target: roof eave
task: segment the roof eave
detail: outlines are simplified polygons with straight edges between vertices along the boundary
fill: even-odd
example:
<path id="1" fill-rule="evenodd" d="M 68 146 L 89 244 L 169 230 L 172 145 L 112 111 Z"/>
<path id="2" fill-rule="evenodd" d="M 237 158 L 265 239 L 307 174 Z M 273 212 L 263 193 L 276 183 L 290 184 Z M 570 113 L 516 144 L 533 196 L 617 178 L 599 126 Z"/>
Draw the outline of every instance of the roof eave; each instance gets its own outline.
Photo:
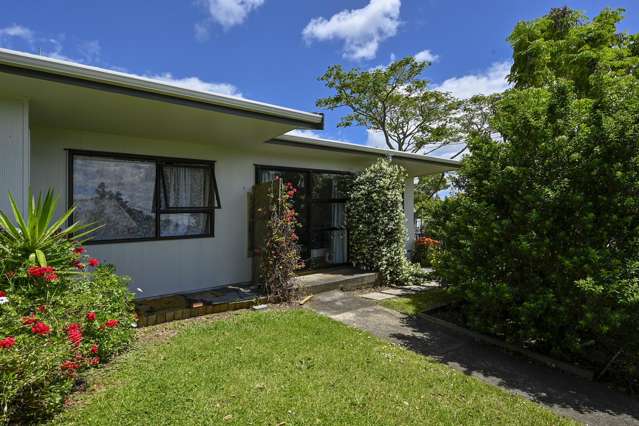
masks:
<path id="1" fill-rule="evenodd" d="M 241 111 L 265 118 L 271 118 L 288 121 L 297 128 L 324 129 L 324 116 L 320 113 L 311 113 L 232 96 L 192 90 L 148 78 L 128 74 L 46 57 L 0 48 L 0 65 L 3 71 L 24 74 L 30 77 L 47 79 L 60 81 L 66 83 L 93 83 L 97 88 L 109 86 L 141 93 L 154 94 L 158 97 L 214 106 L 225 109 Z"/>
<path id="2" fill-rule="evenodd" d="M 460 161 L 430 156 L 414 153 L 395 151 L 367 146 L 346 142 L 327 139 L 286 134 L 270 140 L 268 143 L 293 146 L 304 148 L 345 152 L 356 154 L 370 155 L 380 157 L 394 157 L 406 160 L 434 164 L 448 167 L 452 170 L 457 169 L 462 166 Z"/>

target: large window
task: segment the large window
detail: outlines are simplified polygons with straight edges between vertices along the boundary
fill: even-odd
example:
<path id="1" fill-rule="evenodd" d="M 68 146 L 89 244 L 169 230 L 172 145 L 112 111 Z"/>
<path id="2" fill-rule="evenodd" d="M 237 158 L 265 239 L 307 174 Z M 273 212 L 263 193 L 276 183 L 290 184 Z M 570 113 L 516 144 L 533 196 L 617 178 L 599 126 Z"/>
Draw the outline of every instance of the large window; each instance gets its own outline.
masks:
<path id="1" fill-rule="evenodd" d="M 81 151 L 69 151 L 69 202 L 77 207 L 73 219 L 85 223 L 92 223 L 102 226 L 93 235 L 93 242 L 112 242 L 201 237 L 209 237 L 214 235 L 214 210 L 220 207 L 213 162 Z"/>
<path id="2" fill-rule="evenodd" d="M 349 173 L 267 166 L 256 166 L 256 183 L 272 181 L 277 175 L 286 182 L 292 182 L 299 191 L 294 199 L 295 206 L 301 226 L 298 233 L 302 256 L 308 268 L 313 269 L 334 265 L 345 264 L 348 260 L 348 235 L 346 223 L 345 205 L 348 188 L 354 177 Z"/>

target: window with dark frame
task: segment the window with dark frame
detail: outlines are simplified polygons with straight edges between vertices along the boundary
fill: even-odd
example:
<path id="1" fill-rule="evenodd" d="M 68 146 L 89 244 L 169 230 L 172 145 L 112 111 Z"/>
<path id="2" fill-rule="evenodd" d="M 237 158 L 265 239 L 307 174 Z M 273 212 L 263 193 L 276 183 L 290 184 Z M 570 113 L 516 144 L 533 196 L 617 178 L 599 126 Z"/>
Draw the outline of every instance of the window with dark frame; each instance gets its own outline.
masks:
<path id="1" fill-rule="evenodd" d="M 69 204 L 77 206 L 72 220 L 103 225 L 92 236 L 92 243 L 107 243 L 185 238 L 214 237 L 214 210 L 221 207 L 215 175 L 214 162 L 196 160 L 84 151 L 69 151 Z"/>
<path id="2" fill-rule="evenodd" d="M 353 178 L 353 174 L 348 172 L 271 166 L 255 165 L 256 184 L 271 181 L 277 176 L 287 182 L 291 182 L 299 190 L 294 199 L 294 206 L 298 214 L 298 219 L 301 226 L 298 231 L 301 254 L 308 269 L 312 269 L 348 263 L 348 232 L 346 224 L 345 206 L 348 190 Z"/>

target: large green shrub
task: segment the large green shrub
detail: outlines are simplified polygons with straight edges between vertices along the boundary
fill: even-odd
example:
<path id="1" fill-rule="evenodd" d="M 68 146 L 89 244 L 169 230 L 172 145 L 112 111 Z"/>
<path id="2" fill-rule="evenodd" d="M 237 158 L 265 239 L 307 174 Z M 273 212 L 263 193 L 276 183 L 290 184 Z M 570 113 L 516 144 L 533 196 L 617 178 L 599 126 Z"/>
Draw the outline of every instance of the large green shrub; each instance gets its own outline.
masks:
<path id="1" fill-rule="evenodd" d="M 406 249 L 407 235 L 403 205 L 403 195 L 407 178 L 406 170 L 386 159 L 380 159 L 357 175 L 351 187 L 348 200 L 346 204 L 349 234 L 350 259 L 353 265 L 367 270 L 378 271 L 384 284 L 405 285 L 414 282 L 416 275 L 416 268 L 406 259 Z"/>
<path id="2" fill-rule="evenodd" d="M 611 370 L 621 375 L 636 374 L 639 361 L 639 273 L 637 266 L 639 259 L 639 82 L 636 68 L 639 63 L 639 37 L 615 33 L 615 23 L 622 18 L 619 12 L 605 11 L 591 22 L 567 9 L 559 9 L 538 20 L 519 24 L 511 37 L 515 60 L 511 77 L 516 87 L 503 95 L 492 121 L 497 140 L 484 136 L 474 137 L 469 144 L 471 155 L 465 159 L 457 183 L 463 194 L 446 202 L 438 209 L 435 236 L 444 242 L 436 261 L 437 271 L 467 303 L 464 311 L 469 325 L 571 359 L 583 359 L 600 368 L 618 354 Z"/>
<path id="3" fill-rule="evenodd" d="M 13 221 L 3 214 L 0 223 L 0 423 L 35 423 L 49 416 L 60 408 L 82 369 L 98 366 L 125 347 L 132 337 L 132 322 L 134 318 L 131 293 L 127 289 L 126 280 L 116 275 L 111 266 L 100 266 L 97 259 L 89 258 L 80 244 L 69 238 L 70 232 L 61 228 L 64 221 L 52 221 L 57 202 L 50 192 L 44 199 L 30 200 L 27 218 L 23 217 L 11 199 L 15 217 Z M 71 224 L 70 229 L 78 230 L 81 226 Z"/>

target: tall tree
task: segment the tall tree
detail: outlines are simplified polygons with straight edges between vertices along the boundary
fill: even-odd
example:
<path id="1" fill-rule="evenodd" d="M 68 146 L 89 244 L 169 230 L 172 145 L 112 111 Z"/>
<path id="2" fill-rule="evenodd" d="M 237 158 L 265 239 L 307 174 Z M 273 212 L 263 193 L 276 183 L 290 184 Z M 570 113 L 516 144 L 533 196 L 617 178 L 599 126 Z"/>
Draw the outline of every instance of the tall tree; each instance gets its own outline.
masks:
<path id="1" fill-rule="evenodd" d="M 470 138 L 471 156 L 464 160 L 457 182 L 463 194 L 442 203 L 434 235 L 445 241 L 438 256 L 437 273 L 466 301 L 463 313 L 473 327 L 570 359 L 585 359 L 603 369 L 607 365 L 625 380 L 633 375 L 639 385 L 639 183 L 639 34 L 618 33 L 616 27 L 623 13 L 607 9 L 590 21 L 577 12 L 566 9 L 553 9 L 545 17 L 517 24 L 511 36 L 514 64 L 509 77 L 515 88 L 504 93 L 496 105 L 488 131 L 500 133 L 500 141 L 485 134 Z"/>
<path id="2" fill-rule="evenodd" d="M 416 152 L 427 146 L 439 146 L 458 141 L 458 128 L 455 124 L 460 102 L 447 93 L 428 89 L 428 81 L 419 77 L 429 64 L 408 57 L 394 62 L 387 66 L 368 70 L 352 69 L 347 71 L 340 65 L 332 65 L 320 79 L 329 88 L 335 91 L 335 95 L 317 100 L 317 106 L 332 110 L 343 107 L 350 109 L 350 113 L 344 115 L 337 126 L 344 127 L 359 125 L 382 134 L 388 148 L 399 151 Z"/>

